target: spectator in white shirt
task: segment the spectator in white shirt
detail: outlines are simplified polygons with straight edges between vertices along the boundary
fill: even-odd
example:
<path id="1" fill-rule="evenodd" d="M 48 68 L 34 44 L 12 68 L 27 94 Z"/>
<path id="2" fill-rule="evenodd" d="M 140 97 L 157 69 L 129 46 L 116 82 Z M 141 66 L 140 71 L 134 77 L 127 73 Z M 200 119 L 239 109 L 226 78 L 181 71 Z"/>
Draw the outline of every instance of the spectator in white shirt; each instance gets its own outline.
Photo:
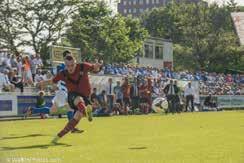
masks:
<path id="1" fill-rule="evenodd" d="M 38 68 L 42 68 L 43 66 L 43 64 L 42 59 L 41 59 L 39 54 L 37 54 L 35 59 L 35 63 Z"/>
<path id="2" fill-rule="evenodd" d="M 7 54 L 7 56 L 4 60 L 4 63 L 6 67 L 11 68 L 11 54 Z"/>
<path id="3" fill-rule="evenodd" d="M 106 86 L 107 100 L 108 100 L 109 110 L 111 112 L 113 108 L 114 100 L 114 91 L 112 90 L 114 90 L 112 78 L 109 78 L 108 80 L 108 84 Z"/>
<path id="4" fill-rule="evenodd" d="M 0 93 L 4 87 L 5 81 L 5 76 L 1 71 L 0 74 Z"/>
<path id="5" fill-rule="evenodd" d="M 9 71 L 6 69 L 5 68 L 4 73 L 1 73 L 0 78 L 0 85 L 1 85 L 0 87 L 3 87 L 1 88 L 3 91 L 10 92 L 14 92 L 15 87 L 14 85 L 10 83 L 8 75 Z"/>
<path id="6" fill-rule="evenodd" d="M 45 77 L 43 75 L 41 70 L 39 69 L 38 68 L 37 73 L 35 76 L 35 83 L 45 80 Z"/>
<path id="7" fill-rule="evenodd" d="M 10 59 L 11 67 L 13 68 L 17 68 L 17 64 L 16 57 L 15 55 L 12 55 Z"/>
<path id="8" fill-rule="evenodd" d="M 191 102 L 191 112 L 195 111 L 194 110 L 194 90 L 191 85 L 191 82 L 189 82 L 187 86 L 186 86 L 184 91 L 184 95 L 186 99 L 186 111 L 187 111 L 189 106 L 189 102 Z"/>
<path id="9" fill-rule="evenodd" d="M 31 55 L 30 57 L 31 61 L 30 59 L 31 69 L 32 76 L 33 82 L 35 79 L 35 77 L 37 69 L 37 61 L 35 57 L 33 56 L 35 55 Z"/>

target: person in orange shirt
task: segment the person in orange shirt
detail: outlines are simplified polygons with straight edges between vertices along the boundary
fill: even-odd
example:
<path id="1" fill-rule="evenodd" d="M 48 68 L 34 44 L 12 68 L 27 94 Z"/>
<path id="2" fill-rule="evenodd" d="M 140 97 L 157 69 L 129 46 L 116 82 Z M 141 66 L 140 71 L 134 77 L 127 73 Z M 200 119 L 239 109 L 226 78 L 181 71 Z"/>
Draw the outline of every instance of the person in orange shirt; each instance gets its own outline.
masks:
<path id="1" fill-rule="evenodd" d="M 122 85 L 123 98 L 124 108 L 124 113 L 127 114 L 128 114 L 129 108 L 131 105 L 130 93 L 131 89 L 131 85 L 130 85 L 127 77 L 125 77 L 124 82 Z"/>
<path id="2" fill-rule="evenodd" d="M 22 61 L 23 65 L 23 69 L 22 67 L 23 71 L 22 71 L 23 73 L 23 83 L 26 84 L 33 84 L 31 69 L 31 66 L 30 61 L 28 56 L 25 56 Z"/>
<path id="3" fill-rule="evenodd" d="M 142 83 L 139 88 L 140 99 L 140 103 L 139 107 L 142 113 L 147 114 L 149 112 L 148 97 L 148 92 L 149 94 L 148 87 L 148 80 L 144 79 L 143 78 Z"/>
<path id="4" fill-rule="evenodd" d="M 147 89 L 146 96 L 147 102 L 149 106 L 149 112 L 152 106 L 152 95 L 153 89 L 152 82 L 151 78 L 147 78 Z"/>

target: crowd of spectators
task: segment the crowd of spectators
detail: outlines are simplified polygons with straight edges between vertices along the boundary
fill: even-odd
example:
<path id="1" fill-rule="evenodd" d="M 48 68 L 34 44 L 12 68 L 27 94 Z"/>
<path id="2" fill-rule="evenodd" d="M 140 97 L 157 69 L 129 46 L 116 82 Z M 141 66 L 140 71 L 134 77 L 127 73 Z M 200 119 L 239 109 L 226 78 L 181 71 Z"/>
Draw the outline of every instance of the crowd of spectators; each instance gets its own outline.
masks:
<path id="1" fill-rule="evenodd" d="M 189 81 L 199 81 L 199 91 L 200 95 L 243 95 L 244 78 L 244 74 L 222 74 L 203 72 L 195 72 L 193 73 L 188 71 L 174 72 L 168 69 L 161 69 L 150 67 L 142 67 L 124 64 L 105 64 L 98 75 L 109 76 L 108 81 L 104 83 L 103 89 L 98 91 L 98 88 L 93 88 L 91 99 L 95 115 L 127 114 L 134 113 L 142 113 L 146 114 L 152 112 L 152 100 L 158 97 L 167 97 L 168 102 L 175 104 L 170 107 L 172 112 L 180 112 L 180 105 L 181 97 L 185 97 L 187 102 L 191 101 L 191 111 L 193 111 L 193 100 L 194 98 L 193 91 L 188 91 L 190 94 L 183 88 L 178 87 L 177 82 L 178 80 Z M 8 54 L 7 55 L 0 57 L 0 91 L 13 92 L 18 88 L 20 92 L 24 92 L 24 88 L 29 86 L 33 87 L 36 83 L 46 79 L 50 79 L 55 71 L 55 67 L 53 70 L 45 70 L 39 54 L 27 56 Z M 56 91 L 50 87 L 46 91 L 52 92 Z M 118 80 L 112 76 L 118 76 L 123 80 Z M 174 82 L 173 87 L 168 84 Z M 187 104 L 184 110 L 187 110 L 188 106 Z"/>
<path id="2" fill-rule="evenodd" d="M 160 69 L 147 66 L 148 67 L 142 67 L 125 64 L 108 64 L 104 66 L 99 74 L 102 75 L 111 75 L 133 77 L 144 78 L 148 78 L 152 79 L 153 93 L 155 96 L 159 95 L 163 93 L 163 89 L 170 79 L 180 80 L 195 81 L 199 81 L 199 93 L 202 95 L 207 95 L 210 93 L 213 95 L 242 95 L 244 87 L 244 74 L 235 74 L 211 73 L 200 71 L 192 73 L 188 71 L 174 72 L 166 68 L 164 69 Z M 0 89 L 4 91 L 15 91 L 15 88 L 19 88 L 20 92 L 23 92 L 25 86 L 33 86 L 35 82 L 38 82 L 52 77 L 52 70 L 44 70 L 42 60 L 39 54 L 27 56 L 6 54 L 5 56 L 0 57 Z"/>
<path id="3" fill-rule="evenodd" d="M 202 71 L 195 72 L 193 73 L 188 71 L 174 72 L 166 68 L 167 69 L 159 69 L 151 67 L 144 67 L 134 66 L 123 64 L 109 64 L 104 67 L 100 74 L 119 75 L 134 76 L 138 76 L 149 77 L 155 81 L 161 82 L 165 82 L 169 79 L 181 80 L 194 81 L 198 81 L 199 83 L 199 89 L 201 95 L 207 95 L 210 93 L 213 95 L 239 95 L 243 94 L 242 89 L 244 89 L 244 74 L 232 74 L 214 73 L 210 73 Z"/>
<path id="4" fill-rule="evenodd" d="M 29 55 L 22 56 L 24 55 L 15 55 L 8 54 L 4 55 L 1 55 L 0 60 L 0 91 L 7 91 L 12 92 L 16 91 L 16 88 L 19 88 L 20 92 L 24 92 L 24 87 L 30 86 L 34 86 L 34 83 L 51 77 L 52 76 L 51 71 L 44 71 L 42 59 L 41 59 L 39 54 L 33 55 L 27 56 Z"/>

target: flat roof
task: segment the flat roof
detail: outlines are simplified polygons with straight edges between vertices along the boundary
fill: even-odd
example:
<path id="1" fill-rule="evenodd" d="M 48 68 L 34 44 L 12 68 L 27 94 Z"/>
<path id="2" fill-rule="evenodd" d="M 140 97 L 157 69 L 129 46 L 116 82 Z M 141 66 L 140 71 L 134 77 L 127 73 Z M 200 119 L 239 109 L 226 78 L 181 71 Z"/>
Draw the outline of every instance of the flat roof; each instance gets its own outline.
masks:
<path id="1" fill-rule="evenodd" d="M 159 37 L 155 37 L 149 36 L 147 39 L 157 40 L 165 42 L 172 42 L 172 40 L 170 39 L 166 39 Z"/>

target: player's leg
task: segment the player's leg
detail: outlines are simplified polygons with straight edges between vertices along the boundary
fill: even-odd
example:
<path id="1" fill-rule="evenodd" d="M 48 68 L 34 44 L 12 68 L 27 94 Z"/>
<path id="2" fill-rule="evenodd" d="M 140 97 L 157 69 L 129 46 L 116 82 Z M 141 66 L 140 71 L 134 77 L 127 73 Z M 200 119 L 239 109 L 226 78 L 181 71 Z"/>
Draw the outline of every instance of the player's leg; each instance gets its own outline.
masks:
<path id="1" fill-rule="evenodd" d="M 83 115 L 84 114 L 79 111 L 77 111 L 74 116 L 72 120 L 69 121 L 66 125 L 54 138 L 51 143 L 53 144 L 57 144 L 58 140 L 68 133 L 69 132 L 73 130 L 74 130 L 75 126 L 79 123 L 80 120 Z"/>
<path id="2" fill-rule="evenodd" d="M 58 115 L 67 114 L 67 117 L 68 121 L 72 120 L 74 115 L 75 111 L 70 108 L 68 103 L 67 103 L 63 106 L 62 107 L 58 107 L 58 102 L 57 104 L 56 100 L 55 98 L 52 106 L 50 110 L 52 114 Z M 84 130 L 80 130 L 77 128 L 75 128 L 70 132 L 75 133 L 80 133 L 84 132 Z"/>
<path id="3" fill-rule="evenodd" d="M 76 112 L 76 111 L 71 110 L 73 109 L 69 109 L 68 113 L 67 111 L 67 116 L 69 121 L 72 120 Z M 81 130 L 76 127 L 70 132 L 73 133 L 81 133 L 85 131 L 83 130 Z"/>
<path id="4" fill-rule="evenodd" d="M 72 119 L 68 122 L 64 128 L 65 129 L 62 129 L 52 141 L 53 144 L 56 144 L 58 140 L 69 132 L 72 131 L 79 122 L 83 115 L 83 111 L 84 112 L 86 108 L 85 103 L 82 97 L 78 96 L 75 97 L 71 99 L 74 99 L 74 101 L 71 106 L 73 106 L 74 103 L 76 109 L 77 109 Z M 70 101 L 69 102 L 70 104 Z"/>

